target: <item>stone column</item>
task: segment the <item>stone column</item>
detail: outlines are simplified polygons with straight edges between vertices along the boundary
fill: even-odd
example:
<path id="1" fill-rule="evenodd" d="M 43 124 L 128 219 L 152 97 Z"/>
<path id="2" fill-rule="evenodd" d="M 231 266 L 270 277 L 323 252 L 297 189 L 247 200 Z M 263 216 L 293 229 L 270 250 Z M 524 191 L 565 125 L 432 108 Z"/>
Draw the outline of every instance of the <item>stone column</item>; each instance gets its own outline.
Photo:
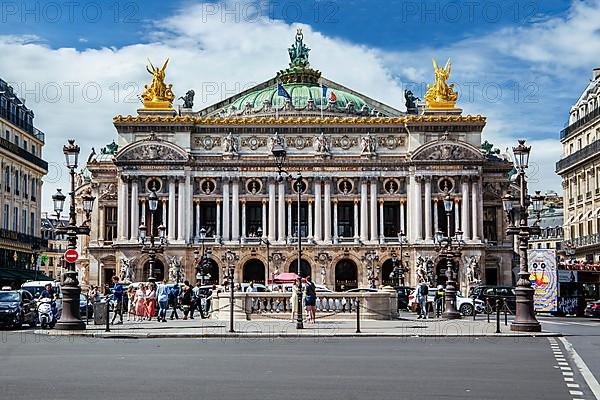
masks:
<path id="1" fill-rule="evenodd" d="M 261 225 L 263 234 L 262 233 L 262 238 L 267 238 L 268 233 L 267 228 L 267 202 L 264 198 L 262 201 L 262 208 L 261 213 L 262 221 Z"/>
<path id="2" fill-rule="evenodd" d="M 354 240 L 355 244 L 360 242 L 359 229 L 359 209 L 358 207 L 359 201 L 358 199 L 354 199 L 354 224 L 353 228 L 354 234 Z"/>
<path id="3" fill-rule="evenodd" d="M 147 200 L 143 199 L 141 201 L 141 215 L 140 220 L 145 226 L 146 218 L 146 201 Z M 163 218 L 164 220 L 164 215 L 166 214 L 163 214 Z"/>
<path id="4" fill-rule="evenodd" d="M 171 178 L 169 181 L 168 204 L 168 229 L 167 227 L 168 240 L 171 241 L 175 239 L 176 233 L 176 216 L 175 218 L 176 206 L 175 200 L 176 184 L 175 179 Z"/>
<path id="5" fill-rule="evenodd" d="M 377 216 L 377 179 L 372 179 L 370 186 L 370 240 L 373 242 L 377 242 L 379 237 L 378 228 L 378 224 L 379 220 Z"/>
<path id="6" fill-rule="evenodd" d="M 424 220 L 425 228 L 425 240 L 431 242 L 433 237 L 432 236 L 432 208 L 431 210 L 432 205 L 431 184 L 431 179 L 432 178 L 428 177 L 424 179 L 425 189 L 425 216 Z"/>
<path id="7" fill-rule="evenodd" d="M 98 226 L 99 226 L 98 231 L 98 240 L 100 245 L 104 245 L 103 244 L 105 238 L 104 233 L 105 235 L 105 209 L 104 205 L 100 206 L 99 207 L 99 213 L 98 219 L 99 217 Z"/>
<path id="8" fill-rule="evenodd" d="M 241 233 L 240 238 L 241 244 L 245 242 L 247 232 L 246 231 L 246 200 L 242 198 L 241 203 Z"/>
<path id="9" fill-rule="evenodd" d="M 225 241 L 229 241 L 231 237 L 230 235 L 231 231 L 230 215 L 229 196 L 229 190 L 230 188 L 229 179 L 223 179 L 222 182 L 222 197 L 223 197 L 222 201 L 223 227 L 222 225 L 223 239 Z"/>
<path id="10" fill-rule="evenodd" d="M 407 234 L 407 229 L 404 227 L 406 226 L 405 221 L 405 210 L 406 204 L 404 200 L 402 199 L 400 199 L 400 231 L 404 233 L 405 234 Z"/>
<path id="11" fill-rule="evenodd" d="M 333 239 L 334 243 L 339 243 L 338 221 L 338 203 L 337 199 L 333 199 Z"/>
<path id="12" fill-rule="evenodd" d="M 368 227 L 367 223 L 368 219 L 368 208 L 367 204 L 368 200 L 368 195 L 367 191 L 368 191 L 367 181 L 361 182 L 360 207 L 360 239 L 364 244 L 368 239 Z"/>
<path id="13" fill-rule="evenodd" d="M 232 203 L 231 226 L 231 241 L 239 241 L 240 237 L 240 215 L 239 186 L 239 182 L 237 178 L 232 181 Z"/>
<path id="14" fill-rule="evenodd" d="M 137 241 L 138 236 L 139 218 L 139 205 L 138 184 L 138 180 L 132 180 L 131 193 L 131 212 L 130 225 L 131 229 L 130 238 L 131 241 Z"/>
<path id="15" fill-rule="evenodd" d="M 423 239 L 423 221 L 421 218 L 423 214 L 422 211 L 422 185 L 423 177 L 415 177 L 415 205 L 414 209 L 415 213 L 414 217 L 411 222 L 415 230 L 415 240 L 420 241 Z"/>
<path id="16" fill-rule="evenodd" d="M 480 240 L 479 229 L 479 212 L 478 214 L 479 207 L 478 196 L 479 190 L 479 186 L 477 178 L 474 178 L 472 181 L 471 194 L 472 196 L 471 200 L 472 212 L 472 238 L 475 242 Z"/>
<path id="17" fill-rule="evenodd" d="M 469 211 L 469 183 L 467 177 L 463 177 L 461 183 L 462 190 L 461 191 L 462 196 L 461 217 L 461 229 L 463 232 L 463 237 L 465 241 L 470 240 Z"/>
<path id="18" fill-rule="evenodd" d="M 292 228 L 293 224 L 292 221 L 292 201 L 291 199 L 287 199 L 287 238 L 291 243 L 292 234 L 293 230 Z"/>
<path id="19" fill-rule="evenodd" d="M 280 182 L 278 186 L 278 213 L 277 211 L 278 217 L 278 229 L 277 242 L 285 242 L 286 239 L 285 234 L 286 234 L 285 229 L 285 220 L 286 216 L 285 207 L 285 182 Z"/>
<path id="20" fill-rule="evenodd" d="M 121 177 L 118 181 L 118 209 L 117 214 L 118 238 L 119 242 L 127 239 L 127 213 L 126 211 L 128 207 L 127 200 L 128 202 L 128 184 L 125 177 Z"/>
<path id="21" fill-rule="evenodd" d="M 307 203 L 308 205 L 308 239 L 311 240 L 313 239 L 313 200 L 309 198 Z"/>
<path id="22" fill-rule="evenodd" d="M 178 211 L 177 234 L 177 241 L 185 241 L 186 226 L 188 222 L 185 216 L 186 201 L 185 190 L 185 181 L 182 179 L 179 180 L 178 203 Z"/>
<path id="23" fill-rule="evenodd" d="M 314 237 L 315 241 L 319 242 L 323 240 L 322 229 L 322 218 L 321 195 L 321 180 L 317 179 L 314 183 L 314 198 L 315 204 L 314 206 L 315 210 Z"/>
<path id="24" fill-rule="evenodd" d="M 167 225 L 166 223 L 168 210 L 167 207 L 167 200 L 163 198 L 162 201 L 162 218 L 161 225 L 162 223 L 165 227 L 165 229 Z"/>
<path id="25" fill-rule="evenodd" d="M 407 240 L 412 243 L 415 239 L 416 235 L 416 230 L 413 225 L 413 221 L 417 219 L 414 218 L 415 206 L 415 194 L 416 180 L 414 175 L 410 175 L 408 184 L 407 185 L 407 211 L 406 209 L 407 215 L 407 226 Z"/>
<path id="26" fill-rule="evenodd" d="M 327 243 L 331 243 L 332 239 L 331 222 L 331 179 L 325 180 L 324 193 L 324 217 L 323 215 L 324 221 L 324 241 Z"/>
<path id="27" fill-rule="evenodd" d="M 268 210 L 269 214 L 268 219 L 268 239 L 270 242 L 274 242 L 276 238 L 276 189 L 275 182 L 271 181 L 269 183 L 269 189 Z"/>
<path id="28" fill-rule="evenodd" d="M 433 200 L 433 210 L 434 218 L 433 216 L 434 222 L 434 234 L 439 231 L 439 213 L 438 209 L 439 203 L 438 197 Z"/>
<path id="29" fill-rule="evenodd" d="M 200 204 L 200 200 L 197 200 L 195 203 L 196 214 L 195 223 L 196 228 L 195 231 L 195 239 L 198 240 L 200 236 L 200 231 L 202 228 L 201 224 L 200 211 L 201 209 Z"/>
<path id="30" fill-rule="evenodd" d="M 193 230 L 194 226 L 193 221 L 194 206 L 193 201 L 193 194 L 194 190 L 191 177 L 188 170 L 186 173 L 184 191 L 185 207 L 184 211 L 185 229 L 185 239 L 187 243 L 193 242 Z"/>
<path id="31" fill-rule="evenodd" d="M 460 203 L 458 198 L 455 198 L 454 201 L 454 217 L 455 221 L 454 225 L 455 227 L 455 231 L 459 229 L 460 225 L 459 222 L 460 215 L 460 211 L 459 206 L 460 208 Z"/>
<path id="32" fill-rule="evenodd" d="M 379 203 L 379 241 L 382 245 L 385 241 L 384 222 L 384 200 L 380 198 Z"/>
<path id="33" fill-rule="evenodd" d="M 221 203 L 220 199 L 216 199 L 216 229 L 215 242 L 220 242 L 222 236 L 222 232 L 221 225 L 222 227 L 221 220 L 222 211 L 221 207 Z"/>

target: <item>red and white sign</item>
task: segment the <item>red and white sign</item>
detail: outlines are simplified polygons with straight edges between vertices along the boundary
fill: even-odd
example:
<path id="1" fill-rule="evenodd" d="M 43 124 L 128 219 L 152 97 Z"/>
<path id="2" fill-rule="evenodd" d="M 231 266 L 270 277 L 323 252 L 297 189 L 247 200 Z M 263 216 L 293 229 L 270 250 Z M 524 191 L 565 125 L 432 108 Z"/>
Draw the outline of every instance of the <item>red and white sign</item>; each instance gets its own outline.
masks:
<path id="1" fill-rule="evenodd" d="M 77 251 L 74 249 L 68 249 L 64 254 L 64 258 L 67 262 L 71 263 L 75 263 L 78 259 L 79 255 Z"/>

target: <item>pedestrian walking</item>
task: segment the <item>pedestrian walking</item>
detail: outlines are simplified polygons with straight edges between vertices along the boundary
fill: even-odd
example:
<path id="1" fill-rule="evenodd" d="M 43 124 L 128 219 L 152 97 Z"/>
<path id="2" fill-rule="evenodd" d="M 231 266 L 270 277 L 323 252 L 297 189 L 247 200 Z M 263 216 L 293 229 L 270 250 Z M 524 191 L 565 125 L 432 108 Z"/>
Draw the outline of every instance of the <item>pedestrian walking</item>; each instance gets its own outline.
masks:
<path id="1" fill-rule="evenodd" d="M 132 315 L 134 315 L 134 320 L 135 318 L 135 296 L 136 292 L 134 286 L 130 285 L 127 290 L 128 305 L 127 310 L 128 315 L 126 320 L 130 321 Z"/>
<path id="2" fill-rule="evenodd" d="M 144 284 L 140 283 L 137 292 L 136 290 L 135 303 L 135 313 L 136 317 L 135 320 L 139 321 L 143 320 L 146 314 L 146 304 L 145 300 L 146 296 L 146 290 Z"/>
<path id="3" fill-rule="evenodd" d="M 157 318 L 159 322 L 166 322 L 166 316 L 168 307 L 169 299 L 169 295 L 170 289 L 167 284 L 168 284 L 168 279 L 166 278 L 162 280 L 162 284 L 159 284 L 156 291 L 159 310 Z"/>
<path id="4" fill-rule="evenodd" d="M 419 315 L 417 319 L 422 319 L 420 318 L 427 319 L 427 308 L 428 288 L 425 282 L 419 284 L 416 290 L 416 298 L 419 305 Z"/>
<path id="5" fill-rule="evenodd" d="M 315 324 L 316 304 L 316 287 L 310 276 L 306 276 L 306 283 L 304 286 L 304 301 L 307 313 L 307 322 Z"/>
<path id="6" fill-rule="evenodd" d="M 434 298 L 435 310 L 435 316 L 436 318 L 440 318 L 442 314 L 443 309 L 444 293 L 444 289 L 443 285 L 438 285 Z"/>
<path id="7" fill-rule="evenodd" d="M 169 305 L 173 308 L 170 317 L 172 321 L 174 317 L 177 319 L 179 319 L 177 312 L 179 296 L 179 288 L 178 284 L 175 284 L 171 290 L 169 292 Z"/>
<path id="8" fill-rule="evenodd" d="M 114 324 L 118 314 L 120 318 L 119 324 L 123 324 L 123 299 L 124 289 L 117 276 L 112 276 L 113 287 L 111 291 L 112 293 L 112 300 L 114 301 L 113 316 L 111 323 Z"/>
<path id="9" fill-rule="evenodd" d="M 146 296 L 146 316 L 149 321 L 151 321 L 156 312 L 156 301 L 157 297 L 156 290 L 156 284 L 152 282 L 148 286 L 148 290 Z"/>
<path id="10" fill-rule="evenodd" d="M 295 280 L 292 286 L 292 294 L 290 299 L 291 305 L 291 316 L 290 320 L 293 321 L 296 319 L 297 313 L 298 296 L 299 288 L 299 279 Z"/>
<path id="11" fill-rule="evenodd" d="M 213 285 L 207 296 L 205 300 L 204 309 L 204 318 L 209 318 L 212 311 L 211 309 L 213 296 L 215 296 L 218 294 L 218 290 L 216 285 Z"/>
<path id="12" fill-rule="evenodd" d="M 188 284 L 185 284 L 182 289 L 182 293 L 180 299 L 183 310 L 183 320 L 187 320 L 193 301 L 193 294 L 191 288 Z"/>

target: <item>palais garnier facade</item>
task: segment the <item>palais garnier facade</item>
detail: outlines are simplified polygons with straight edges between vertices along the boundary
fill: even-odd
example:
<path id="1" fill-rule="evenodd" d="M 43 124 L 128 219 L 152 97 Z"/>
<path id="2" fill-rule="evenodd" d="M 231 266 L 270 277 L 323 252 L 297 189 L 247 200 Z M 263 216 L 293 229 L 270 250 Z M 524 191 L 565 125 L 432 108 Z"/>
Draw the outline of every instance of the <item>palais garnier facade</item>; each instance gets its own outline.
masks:
<path id="1" fill-rule="evenodd" d="M 478 280 L 484 283 L 511 283 L 512 240 L 506 236 L 501 197 L 507 189 L 512 164 L 481 141 L 487 118 L 480 115 L 465 115 L 455 106 L 456 94 L 448 83 L 450 63 L 443 67 L 434 66 L 433 82 L 422 103 L 408 92 L 398 103 L 406 102 L 406 113 L 325 78 L 308 64 L 308 51 L 299 30 L 289 51 L 290 65 L 267 81 L 199 111 L 193 109 L 191 92 L 186 95 L 183 107 L 172 107 L 174 96 L 165 74 L 167 65 L 147 68 L 153 78 L 142 95 L 144 106 L 134 115 L 113 117 L 118 139 L 90 157 L 80 176 L 78 193 L 90 192 L 97 198 L 91 222 L 91 236 L 84 239 L 81 269 L 85 284 L 106 284 L 114 274 L 122 274 L 128 264 L 136 281 L 174 276 L 175 265 L 180 265 L 180 276 L 196 281 L 194 250 L 212 253 L 206 283 L 222 283 L 227 249 L 237 254 L 235 281 L 267 283 L 278 272 L 297 271 L 297 245 L 298 231 L 302 241 L 301 274 L 336 290 L 368 286 L 369 273 L 377 278 L 376 286 L 400 283 L 390 276 L 395 263 L 406 263 L 405 285 L 414 285 L 422 278 L 437 284 L 445 282 L 446 261 L 437 253 L 434 239 L 437 231 L 463 234 L 462 254 L 452 261 L 459 267 L 458 280 L 463 293 Z M 162 254 L 157 254 L 152 272 L 148 255 L 141 252 L 139 225 L 156 235 L 163 226 L 167 243 Z M 281 144 L 287 152 L 284 168 L 295 176 L 300 171 L 303 180 L 299 190 L 292 180 L 279 181 L 272 147 Z M 148 195 L 154 189 L 160 202 L 154 214 L 149 210 Z M 453 208 L 446 213 L 443 199 L 451 197 Z M 467 263 L 476 270 L 476 275 L 465 273 Z M 301 190 L 299 230 L 297 192 Z"/>

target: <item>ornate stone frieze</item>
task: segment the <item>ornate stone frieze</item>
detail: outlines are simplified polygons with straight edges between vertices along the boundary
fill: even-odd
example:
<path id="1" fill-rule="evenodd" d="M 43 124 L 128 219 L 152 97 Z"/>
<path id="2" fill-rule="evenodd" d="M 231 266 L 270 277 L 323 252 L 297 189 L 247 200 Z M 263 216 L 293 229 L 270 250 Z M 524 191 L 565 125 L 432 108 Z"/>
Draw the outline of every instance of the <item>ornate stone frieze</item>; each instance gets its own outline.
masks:
<path id="1" fill-rule="evenodd" d="M 248 137 L 242 137 L 240 142 L 242 147 L 247 147 L 254 151 L 261 147 L 265 147 L 267 144 L 267 139 L 262 137 L 252 136 Z"/>
<path id="2" fill-rule="evenodd" d="M 118 161 L 156 161 L 160 160 L 165 161 L 187 161 L 187 158 L 182 154 L 169 146 L 154 142 L 144 143 L 131 149 L 118 156 Z"/>
<path id="3" fill-rule="evenodd" d="M 390 150 L 393 150 L 399 147 L 405 146 L 407 140 L 403 137 L 399 137 L 394 135 L 390 135 L 386 137 L 379 137 L 378 142 L 379 146 L 384 147 Z"/>
<path id="4" fill-rule="evenodd" d="M 344 135 L 340 137 L 334 137 L 332 141 L 333 146 L 336 147 L 342 148 L 343 150 L 347 150 L 358 145 L 358 138 L 347 136 L 349 135 Z"/>
<path id="5" fill-rule="evenodd" d="M 204 136 L 202 137 L 195 137 L 194 139 L 194 143 L 196 146 L 200 146 L 206 150 L 208 151 L 212 150 L 215 146 L 221 146 L 221 138 L 219 137 Z"/>
<path id="6" fill-rule="evenodd" d="M 299 150 L 301 150 L 307 147 L 309 147 L 313 145 L 313 138 L 311 137 L 297 136 L 295 137 L 287 137 L 286 140 L 286 145 L 289 147 L 293 147 Z"/>
<path id="7" fill-rule="evenodd" d="M 99 200 L 104 201 L 113 200 L 117 200 L 117 189 L 115 184 L 113 183 L 101 183 L 99 186 Z"/>

